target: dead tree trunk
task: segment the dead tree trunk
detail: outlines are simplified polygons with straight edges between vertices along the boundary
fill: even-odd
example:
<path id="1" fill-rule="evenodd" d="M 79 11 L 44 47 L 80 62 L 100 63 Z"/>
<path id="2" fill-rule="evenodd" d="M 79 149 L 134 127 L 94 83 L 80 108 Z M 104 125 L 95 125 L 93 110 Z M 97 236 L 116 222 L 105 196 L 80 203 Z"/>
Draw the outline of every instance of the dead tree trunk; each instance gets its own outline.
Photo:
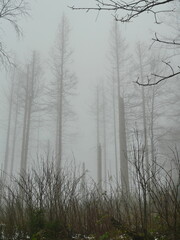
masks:
<path id="1" fill-rule="evenodd" d="M 119 102 L 120 120 L 119 118 L 120 126 L 120 131 L 119 129 L 120 135 L 120 149 L 121 167 L 121 178 L 122 190 L 126 192 L 129 192 L 129 184 L 128 161 L 127 151 L 126 134 L 125 118 L 124 101 L 122 97 L 119 98 Z"/>
<path id="2" fill-rule="evenodd" d="M 152 181 L 154 181 L 153 185 L 153 187 L 156 181 L 156 170 L 157 164 L 155 154 L 155 147 L 154 130 L 154 123 L 155 111 L 154 113 L 155 109 L 155 88 L 153 87 L 152 92 L 152 96 L 151 111 L 150 128 L 151 137 L 150 135 L 151 146 L 151 150 L 152 172 L 153 178 L 152 176 Z"/>
<path id="3" fill-rule="evenodd" d="M 20 172 L 22 176 L 25 176 L 26 175 L 27 165 L 28 156 L 29 144 L 30 135 L 31 123 L 31 117 L 32 113 L 33 101 L 35 97 L 35 73 L 36 57 L 35 52 L 33 53 L 32 64 L 27 66 L 27 80 L 25 92 L 26 96 L 25 97 L 24 121 L 23 130 L 22 148 L 21 159 L 21 168 Z"/>
<path id="4" fill-rule="evenodd" d="M 15 113 L 14 128 L 13 134 L 12 149 L 11 161 L 10 170 L 10 176 L 14 175 L 13 174 L 14 163 L 15 157 L 16 142 L 17 132 L 18 117 L 19 105 L 19 86 L 20 88 L 19 84 L 18 84 L 16 96 L 15 109 Z"/>
<path id="5" fill-rule="evenodd" d="M 103 142 L 104 142 L 103 146 L 104 144 L 103 148 L 104 146 L 103 151 L 104 149 L 103 153 L 104 152 L 103 156 L 104 164 L 104 176 L 105 186 L 105 190 L 107 190 L 107 150 L 106 135 L 107 122 L 106 119 L 106 101 L 105 96 L 104 83 L 102 87 L 103 93 L 102 92 L 103 97 L 102 95 L 103 99 Z"/>
<path id="6" fill-rule="evenodd" d="M 29 66 L 27 66 L 26 80 L 25 95 L 24 113 L 23 126 L 23 131 L 22 142 L 21 153 L 21 157 L 20 174 L 23 176 L 24 175 L 26 170 L 25 165 L 26 165 L 25 154 L 26 139 L 27 125 L 28 108 L 28 104 L 29 98 L 28 100 L 29 84 Z"/>
<path id="7" fill-rule="evenodd" d="M 86 193 L 86 173 L 85 164 L 83 161 L 82 168 L 82 173 L 81 188 L 82 196 L 85 197 Z"/>
<path id="8" fill-rule="evenodd" d="M 57 104 L 58 105 L 57 120 L 57 131 L 58 135 L 57 140 L 57 147 L 56 160 L 56 164 L 57 170 L 59 170 L 61 169 L 62 161 L 62 132 L 63 126 L 62 128 L 63 120 L 63 63 L 61 63 L 61 75 L 59 85 L 59 96 L 58 98 L 59 100 Z M 63 56 L 61 57 L 63 58 Z M 61 60 L 63 61 L 63 59 Z"/>
<path id="9" fill-rule="evenodd" d="M 119 38 L 117 26 L 117 23 L 115 23 L 115 34 L 116 54 L 116 64 L 117 84 L 117 88 L 118 108 L 118 116 L 119 136 L 119 141 L 120 157 L 120 161 L 121 183 L 122 189 L 124 192 L 128 192 L 129 190 L 129 184 L 128 165 L 127 153 L 126 140 L 125 127 L 124 114 L 123 116 L 121 115 L 125 113 L 124 112 L 124 103 L 121 97 L 121 93 L 120 74 L 120 60 L 119 43 L 120 39 Z"/>
<path id="10" fill-rule="evenodd" d="M 4 168 L 4 178 L 6 174 L 7 174 L 8 170 L 9 159 L 10 145 L 10 139 L 12 119 L 13 102 L 14 90 L 14 86 L 15 74 L 15 70 L 13 73 L 13 77 L 12 79 L 10 95 L 9 104 L 8 122 L 7 134 L 6 139 L 6 147 L 5 151 Z"/>
<path id="11" fill-rule="evenodd" d="M 143 120 L 143 124 L 144 140 L 144 148 L 146 164 L 146 170 L 147 178 L 148 180 L 150 176 L 149 171 L 149 159 L 148 148 L 148 144 L 147 127 L 147 119 L 146 121 L 147 115 L 146 117 L 147 113 L 146 108 L 145 93 L 145 89 L 142 85 L 141 89 L 142 87 L 142 104 Z M 141 48 L 139 44 L 138 49 L 139 60 L 140 68 L 140 75 L 141 81 L 143 84 L 144 80 L 143 65 L 142 61 L 142 57 Z"/>
<path id="12" fill-rule="evenodd" d="M 69 47 L 69 28 L 68 19 L 63 15 L 61 23 L 59 29 L 57 41 L 54 48 L 53 57 L 53 61 L 54 61 L 53 65 L 55 77 L 55 82 L 53 92 L 53 99 L 55 108 L 56 120 L 56 131 L 55 142 L 56 150 L 55 148 L 56 154 L 56 167 L 58 172 L 62 167 L 62 160 L 65 153 L 64 148 L 64 142 L 66 130 L 65 132 L 65 126 L 67 122 L 71 117 L 71 113 L 72 113 L 70 104 L 72 95 L 76 85 L 76 80 L 75 76 L 69 69 L 68 64 L 71 64 L 71 50 Z"/>
<path id="13" fill-rule="evenodd" d="M 97 132 L 96 130 L 97 134 L 97 185 L 100 192 L 102 192 L 102 151 L 100 141 L 100 126 L 99 128 L 100 117 L 99 100 L 99 87 L 97 87 L 97 96 L 96 109 L 97 125 Z"/>
<path id="14" fill-rule="evenodd" d="M 116 176 L 117 188 L 119 183 L 118 164 L 118 154 L 117 150 L 118 152 L 117 147 L 117 127 L 116 123 L 117 125 L 116 120 L 116 104 L 115 97 L 116 99 L 115 92 L 116 92 L 115 89 L 115 80 L 113 77 L 113 122 L 114 138 L 114 146 L 115 162 L 116 172 Z"/>

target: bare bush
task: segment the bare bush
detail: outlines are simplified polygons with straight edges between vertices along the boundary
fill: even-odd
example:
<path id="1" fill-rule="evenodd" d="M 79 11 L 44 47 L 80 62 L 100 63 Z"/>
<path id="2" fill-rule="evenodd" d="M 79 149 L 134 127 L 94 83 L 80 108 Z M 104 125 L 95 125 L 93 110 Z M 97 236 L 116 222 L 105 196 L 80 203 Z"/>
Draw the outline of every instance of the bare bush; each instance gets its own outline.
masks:
<path id="1" fill-rule="evenodd" d="M 138 149 L 134 148 L 132 166 L 133 164 L 134 180 L 133 190 L 129 194 L 125 194 L 120 187 L 115 184 L 110 185 L 107 192 L 100 192 L 97 185 L 93 182 L 84 188 L 87 190 L 82 192 L 81 184 L 82 176 L 76 172 L 68 170 L 61 170 L 57 172 L 53 165 L 43 163 L 39 170 L 31 170 L 26 176 L 22 176 L 18 179 L 13 180 L 13 183 L 8 186 L 4 187 L 4 193 L 0 208 L 0 222 L 4 224 L 1 233 L 4 239 L 24 239 L 28 237 L 31 239 L 70 239 L 75 238 L 80 239 L 90 236 L 97 239 L 143 239 L 147 240 L 154 239 L 175 240 L 179 239 L 180 211 L 180 207 L 178 187 L 173 177 L 174 169 L 168 170 L 157 164 L 156 169 L 156 175 L 149 165 L 150 178 L 147 177 L 146 169 L 144 166 L 144 148 L 140 145 Z M 175 162 L 179 163 L 178 154 L 173 154 Z"/>

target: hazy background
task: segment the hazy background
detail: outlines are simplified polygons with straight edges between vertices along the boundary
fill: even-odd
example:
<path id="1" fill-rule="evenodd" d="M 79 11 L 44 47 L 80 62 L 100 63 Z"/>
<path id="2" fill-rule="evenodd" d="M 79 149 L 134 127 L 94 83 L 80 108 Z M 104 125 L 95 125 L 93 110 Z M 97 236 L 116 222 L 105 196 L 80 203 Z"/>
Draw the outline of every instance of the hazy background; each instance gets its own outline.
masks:
<path id="1" fill-rule="evenodd" d="M 50 0 L 38 0 L 30 2 L 31 11 L 30 12 L 30 17 L 26 17 L 21 19 L 20 23 L 23 33 L 22 37 L 18 38 L 13 30 L 7 25 L 3 36 L 3 40 L 11 51 L 16 57 L 21 64 L 27 61 L 33 50 L 37 50 L 40 54 L 43 72 L 43 81 L 47 81 L 53 77 L 50 71 L 50 53 L 54 44 L 57 34 L 58 26 L 61 20 L 62 14 L 64 14 L 68 17 L 71 30 L 70 35 L 70 45 L 73 51 L 73 60 L 72 67 L 76 74 L 78 82 L 77 90 L 77 94 L 74 98 L 74 108 L 77 115 L 75 126 L 77 133 L 75 137 L 69 145 L 69 153 L 67 158 L 72 159 L 73 153 L 77 163 L 85 162 L 86 168 L 90 170 L 92 175 L 96 176 L 96 142 L 95 121 L 91 112 L 94 96 L 94 92 L 97 81 L 108 78 L 108 67 L 109 63 L 108 58 L 111 38 L 110 31 L 113 20 L 113 15 L 109 12 L 101 12 L 99 13 L 91 11 L 87 13 L 84 11 L 74 11 L 67 7 L 72 5 L 79 6 L 87 6 L 90 0 Z M 123 24 L 119 23 L 122 35 L 126 39 L 128 46 L 128 52 L 132 55 L 135 49 L 135 45 L 139 40 L 147 43 L 150 48 L 152 38 L 155 30 L 163 34 L 169 29 L 167 25 L 163 24 L 160 25 L 154 24 L 153 16 L 149 14 L 145 14 L 138 18 L 132 23 Z M 8 87 L 8 82 L 9 76 L 2 67 L 0 79 L 1 83 L 0 126 L 1 130 L 0 141 L 0 165 L 4 160 L 4 155 L 7 117 L 6 94 Z M 136 80 L 136 76 L 132 76 L 132 83 Z M 126 66 L 129 72 L 131 72 L 131 66 Z"/>

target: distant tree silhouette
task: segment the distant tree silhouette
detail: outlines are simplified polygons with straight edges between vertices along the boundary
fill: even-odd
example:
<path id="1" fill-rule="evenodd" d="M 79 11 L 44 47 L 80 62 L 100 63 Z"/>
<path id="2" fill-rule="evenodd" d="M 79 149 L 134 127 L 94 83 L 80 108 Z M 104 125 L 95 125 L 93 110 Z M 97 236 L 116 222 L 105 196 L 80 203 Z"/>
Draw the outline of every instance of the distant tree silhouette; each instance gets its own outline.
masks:
<path id="1" fill-rule="evenodd" d="M 28 15 L 28 4 L 26 0 L 0 0 L 0 21 L 1 27 L 2 25 L 1 31 L 4 31 L 2 23 L 4 21 L 10 24 L 14 29 L 19 36 L 21 33 L 21 29 L 18 23 L 18 21 L 21 17 L 22 16 Z M 2 36 L 0 39 L 0 59 L 1 63 L 5 64 L 9 63 L 11 64 L 13 63 L 11 59 L 11 57 L 7 50 L 4 42 L 3 41 Z"/>

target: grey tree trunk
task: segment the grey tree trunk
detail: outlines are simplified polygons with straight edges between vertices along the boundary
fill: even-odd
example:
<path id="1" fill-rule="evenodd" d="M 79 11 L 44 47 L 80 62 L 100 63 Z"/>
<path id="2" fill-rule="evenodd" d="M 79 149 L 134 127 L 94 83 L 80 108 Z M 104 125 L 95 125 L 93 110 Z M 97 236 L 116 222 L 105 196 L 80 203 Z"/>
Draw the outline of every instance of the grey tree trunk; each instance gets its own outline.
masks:
<path id="1" fill-rule="evenodd" d="M 10 170 L 10 176 L 14 175 L 13 174 L 13 172 L 15 157 L 16 142 L 17 134 L 17 129 L 18 119 L 19 103 L 19 83 L 18 86 L 17 90 L 18 92 L 16 94 L 15 112 L 14 128 L 13 134 L 12 149 L 11 161 Z"/>
<path id="2" fill-rule="evenodd" d="M 71 98 L 77 82 L 74 73 L 71 72 L 69 66 L 72 62 L 71 56 L 72 52 L 69 46 L 69 27 L 68 20 L 65 15 L 63 15 L 59 27 L 58 31 L 58 35 L 53 50 L 53 56 L 52 54 L 53 62 L 53 71 L 55 78 L 53 84 L 53 88 L 50 93 L 53 101 L 53 109 L 55 112 L 55 119 L 56 123 L 55 132 L 55 163 L 57 171 L 61 171 L 63 156 L 65 156 L 64 140 L 67 138 L 66 131 L 66 125 L 68 121 L 72 118 L 73 112 L 71 106 Z M 52 105 L 49 106 L 52 108 Z"/>
<path id="3" fill-rule="evenodd" d="M 150 178 L 149 159 L 148 138 L 147 125 L 147 119 L 146 102 L 145 93 L 145 89 L 142 85 L 141 89 L 142 103 L 143 125 L 144 141 L 144 149 L 142 149 L 143 154 L 144 152 L 145 163 L 145 167 L 143 162 L 141 163 L 143 169 L 142 169 L 145 181 L 147 182 L 147 186 L 143 189 L 143 215 L 144 215 L 143 220 L 143 224 L 145 239 L 147 236 L 147 227 L 149 219 L 148 215 L 151 206 L 148 206 L 148 201 L 151 201 L 150 195 L 148 193 L 148 189 L 150 185 Z M 138 45 L 138 52 L 140 71 L 140 78 L 142 83 L 144 82 L 143 63 L 142 58 L 142 54 L 141 45 Z M 142 161 L 144 160 L 142 157 Z"/>
<path id="4" fill-rule="evenodd" d="M 23 167 L 22 171 L 26 174 L 27 166 L 28 153 L 29 147 L 30 129 L 31 125 L 31 121 L 32 107 L 32 99 L 33 97 L 31 95 L 33 90 L 32 89 L 33 86 L 31 86 L 30 91 L 30 93 L 28 101 L 27 119 L 26 128 L 25 146 L 24 147 L 24 156 Z M 32 80 L 33 81 L 33 78 L 32 76 Z M 34 83 L 32 82 L 32 84 Z"/>
<path id="5" fill-rule="evenodd" d="M 24 176 L 26 170 L 25 167 L 25 154 L 26 138 L 27 124 L 28 108 L 28 104 L 29 98 L 28 100 L 29 84 L 29 66 L 27 66 L 26 80 L 26 84 L 25 95 L 26 93 L 25 99 L 24 112 L 23 129 L 22 143 L 21 154 L 21 159 L 20 172 L 21 176 Z"/>
<path id="6" fill-rule="evenodd" d="M 83 161 L 82 168 L 82 175 L 81 188 L 82 196 L 85 197 L 86 191 L 86 173 L 85 164 Z"/>
<path id="7" fill-rule="evenodd" d="M 10 145 L 10 133 L 11 129 L 12 115 L 13 102 L 14 90 L 14 84 L 15 72 L 14 70 L 13 75 L 11 87 L 10 96 L 9 108 L 8 119 L 8 125 L 6 139 L 6 147 L 5 151 L 4 168 L 4 178 L 6 174 L 7 174 L 8 170 L 9 159 Z"/>
<path id="8" fill-rule="evenodd" d="M 100 142 L 97 147 L 97 184 L 99 192 L 102 192 L 102 150 Z"/>
<path id="9" fill-rule="evenodd" d="M 63 78 L 61 78 L 60 81 L 59 98 L 59 102 L 58 106 L 59 104 L 58 113 L 58 130 L 57 128 L 58 136 L 57 149 L 56 164 L 57 170 L 60 170 L 61 169 L 62 161 L 62 130 L 63 126 L 62 128 L 63 120 Z"/>
<path id="10" fill-rule="evenodd" d="M 155 183 L 156 169 L 157 165 L 156 161 L 155 152 L 155 145 L 154 141 L 155 143 L 154 134 L 154 119 L 155 111 L 154 113 L 155 109 L 155 89 L 153 86 L 152 92 L 152 96 L 151 111 L 151 117 L 150 121 L 151 120 L 150 124 L 151 140 L 150 138 L 151 144 L 151 151 L 152 167 L 153 180 Z"/>
<path id="11" fill-rule="evenodd" d="M 120 126 L 120 149 L 121 167 L 121 178 L 122 190 L 128 193 L 129 191 L 129 184 L 128 161 L 127 151 L 126 134 L 125 119 L 124 102 L 124 101 L 122 97 L 120 97 L 119 100 L 119 107 L 120 115 L 119 113 L 120 119 L 119 118 Z"/>
<path id="12" fill-rule="evenodd" d="M 149 179 L 150 175 L 149 170 L 149 161 L 148 144 L 147 127 L 147 123 L 146 119 L 147 117 L 145 97 L 145 89 L 142 85 L 142 104 L 143 120 L 143 124 L 144 140 L 144 150 L 145 154 L 146 168 L 147 179 Z M 141 48 L 139 44 L 138 49 L 139 60 L 140 68 L 140 75 L 141 81 L 143 84 L 144 80 L 143 65 L 142 61 L 142 57 Z"/>
<path id="13" fill-rule="evenodd" d="M 36 57 L 35 52 L 33 53 L 32 64 L 27 66 L 27 80 L 25 92 L 26 95 L 25 100 L 24 115 L 23 134 L 22 144 L 21 161 L 21 167 L 20 171 L 21 175 L 25 177 L 26 176 L 27 166 L 28 155 L 29 145 L 30 134 L 31 124 L 31 117 L 32 113 L 33 101 L 35 97 L 35 73 Z M 30 69 L 31 67 L 31 71 Z"/>
<path id="14" fill-rule="evenodd" d="M 97 124 L 97 183 L 98 189 L 101 193 L 102 191 L 102 151 L 100 141 L 100 129 L 99 124 L 100 120 L 99 99 L 99 87 L 97 87 L 97 99 L 96 108 Z"/>
<path id="15" fill-rule="evenodd" d="M 120 163 L 121 181 L 122 190 L 127 193 L 129 190 L 129 183 L 128 166 L 127 151 L 126 140 L 124 115 L 122 117 L 122 114 L 124 114 L 124 103 L 122 98 L 121 97 L 120 73 L 120 61 L 119 42 L 120 40 L 118 34 L 117 23 L 115 23 L 115 33 L 116 53 L 116 65 L 117 83 L 117 87 L 118 107 L 118 117 L 119 135 L 119 139 L 120 159 Z"/>
<path id="16" fill-rule="evenodd" d="M 28 106 L 27 123 L 26 141 L 25 152 L 25 164 L 24 168 L 26 172 L 27 166 L 28 153 L 29 147 L 30 132 L 31 124 L 31 118 L 32 112 L 33 100 L 35 96 L 34 97 L 35 91 L 35 68 L 36 60 L 35 53 L 33 53 L 32 69 L 32 73 L 30 79 L 30 87 Z"/>
<path id="17" fill-rule="evenodd" d="M 114 146 L 115 160 L 116 174 L 116 178 L 117 188 L 119 183 L 118 164 L 118 159 L 117 144 L 117 127 L 116 123 L 117 125 L 116 120 L 116 108 L 115 93 L 115 79 L 113 79 L 113 122 L 114 138 Z"/>
<path id="18" fill-rule="evenodd" d="M 63 101 L 64 95 L 64 83 L 65 79 L 64 78 L 64 74 L 65 54 L 66 50 L 65 45 L 65 30 L 66 32 L 65 25 L 65 19 L 63 16 L 61 26 L 60 52 L 61 56 L 60 57 L 60 73 L 57 80 L 58 93 L 57 100 L 57 127 L 56 131 L 57 135 L 56 141 L 56 163 L 57 171 L 59 171 L 61 169 L 62 165 L 62 161 L 63 143 L 62 145 L 63 137 L 63 109 L 64 105 Z"/>
<path id="19" fill-rule="evenodd" d="M 40 134 L 41 120 L 40 115 L 38 116 L 38 120 L 37 133 L 37 155 L 39 155 L 40 151 Z"/>
<path id="20" fill-rule="evenodd" d="M 106 135 L 107 122 L 106 119 L 106 101 L 105 96 L 104 83 L 102 87 L 103 93 L 103 97 L 102 95 L 103 99 L 103 140 L 104 144 L 103 144 L 104 146 L 103 151 L 104 149 L 103 153 L 104 152 L 103 156 L 104 158 L 104 176 L 105 186 L 105 190 L 107 190 L 107 150 Z"/>

